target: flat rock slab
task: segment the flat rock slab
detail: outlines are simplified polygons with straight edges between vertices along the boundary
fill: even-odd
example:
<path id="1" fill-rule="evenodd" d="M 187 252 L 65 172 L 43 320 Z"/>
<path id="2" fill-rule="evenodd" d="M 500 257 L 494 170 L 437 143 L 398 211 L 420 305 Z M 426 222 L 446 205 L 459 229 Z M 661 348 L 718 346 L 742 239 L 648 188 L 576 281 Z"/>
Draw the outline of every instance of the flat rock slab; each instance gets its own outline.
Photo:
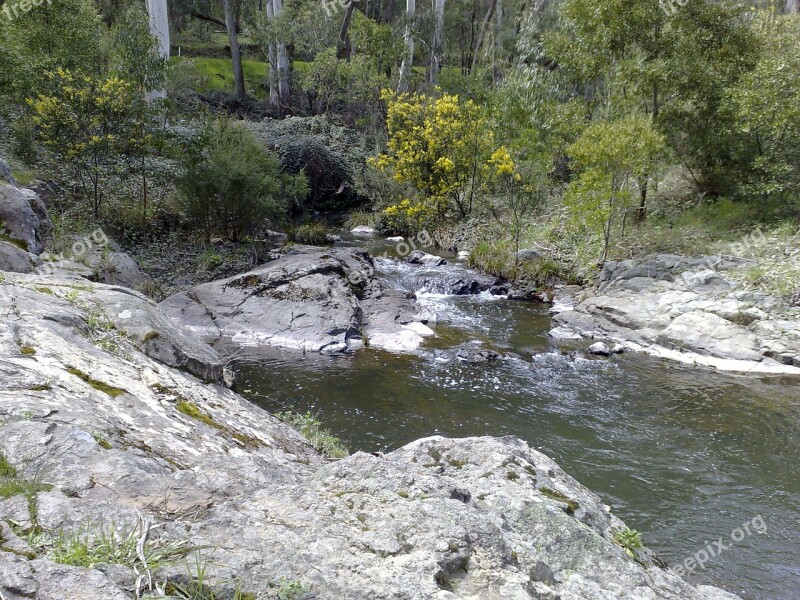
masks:
<path id="1" fill-rule="evenodd" d="M 426 336 L 434 333 L 422 323 L 429 319 L 411 296 L 392 289 L 376 278 L 373 260 L 365 251 L 349 248 L 328 249 L 300 247 L 273 261 L 247 273 L 195 287 L 166 299 L 158 306 L 175 322 L 185 326 L 211 343 L 223 339 L 245 347 L 273 346 L 327 354 L 341 353 L 365 345 L 397 351 L 414 351 Z"/>

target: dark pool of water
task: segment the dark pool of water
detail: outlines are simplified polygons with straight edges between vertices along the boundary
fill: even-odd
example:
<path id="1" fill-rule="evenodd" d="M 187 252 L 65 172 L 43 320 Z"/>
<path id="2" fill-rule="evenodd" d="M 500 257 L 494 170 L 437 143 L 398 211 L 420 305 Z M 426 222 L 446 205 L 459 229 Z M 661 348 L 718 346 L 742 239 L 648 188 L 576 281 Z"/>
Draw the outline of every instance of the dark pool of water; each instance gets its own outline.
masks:
<path id="1" fill-rule="evenodd" d="M 398 356 L 367 349 L 345 358 L 302 357 L 295 353 L 275 351 L 237 365 L 240 391 L 268 410 L 312 411 L 353 450 L 390 450 L 423 436 L 517 435 L 558 462 L 565 470 L 602 497 L 629 526 L 642 532 L 643 541 L 673 566 L 722 536 L 730 547 L 688 578 L 694 582 L 717 585 L 748 599 L 800 599 L 800 390 L 797 379 L 744 377 L 718 374 L 632 354 L 599 360 L 555 346 L 546 336 L 550 321 L 545 307 L 496 299 L 427 297 L 423 300 L 451 313 L 454 321 L 440 326 L 427 348 L 447 348 L 472 341 L 518 354 L 521 359 L 487 364 L 436 361 L 432 356 Z M 731 543 L 732 531 L 760 516 L 768 531 Z M 399 282 L 403 273 L 389 273 Z"/>

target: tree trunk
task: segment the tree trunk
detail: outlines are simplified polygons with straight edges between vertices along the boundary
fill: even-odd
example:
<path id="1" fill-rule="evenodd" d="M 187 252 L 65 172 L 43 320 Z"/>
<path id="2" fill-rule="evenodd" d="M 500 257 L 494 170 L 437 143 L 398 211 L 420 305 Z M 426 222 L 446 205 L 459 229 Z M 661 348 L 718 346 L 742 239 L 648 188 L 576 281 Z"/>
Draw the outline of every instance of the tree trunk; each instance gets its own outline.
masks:
<path id="1" fill-rule="evenodd" d="M 276 56 L 278 76 L 278 92 L 281 114 L 289 105 L 289 64 L 286 43 L 280 40 L 276 42 Z M 283 11 L 282 0 L 271 0 L 273 4 L 274 17 L 278 18 Z"/>
<path id="2" fill-rule="evenodd" d="M 413 36 L 414 30 L 415 8 L 415 0 L 406 0 L 406 21 L 404 37 L 405 52 L 401 66 L 398 84 L 397 92 L 407 92 L 413 63 L 414 53 L 414 40 Z"/>
<path id="3" fill-rule="evenodd" d="M 493 43 L 492 62 L 492 70 L 493 82 L 496 87 L 499 84 L 502 78 L 502 71 L 499 64 L 499 57 L 501 54 L 500 44 L 503 20 L 504 14 L 502 0 L 498 0 L 495 15 L 495 31 Z"/>
<path id="4" fill-rule="evenodd" d="M 149 16 L 151 34 L 159 41 L 159 52 L 163 58 L 168 59 L 170 55 L 170 37 L 167 0 L 147 0 L 147 8 Z M 166 97 L 166 91 L 162 89 L 148 92 L 147 97 L 148 101 L 153 99 Z"/>
<path id="5" fill-rule="evenodd" d="M 796 13 L 800 12 L 800 0 L 786 0 L 785 12 L 788 14 Z"/>
<path id="6" fill-rule="evenodd" d="M 492 20 L 497 4 L 497 0 L 491 0 L 490 4 L 483 22 L 473 51 L 472 62 L 470 73 L 474 74 L 480 54 L 481 49 L 486 32 Z"/>
<path id="7" fill-rule="evenodd" d="M 274 39 L 270 39 L 268 43 L 268 71 L 269 101 L 271 106 L 276 108 L 279 104 L 277 63 L 277 51 L 276 44 Z M 267 0 L 265 9 L 268 21 L 273 22 L 275 17 L 274 12 L 274 8 L 271 0 Z"/>
<path id="8" fill-rule="evenodd" d="M 349 61 L 351 54 L 351 46 L 348 33 L 351 24 L 354 11 L 356 6 L 356 2 L 351 0 L 347 5 L 339 34 L 337 53 L 337 57 L 341 59 L 346 59 Z"/>
<path id="9" fill-rule="evenodd" d="M 230 44 L 230 50 L 235 87 L 235 94 L 237 98 L 245 98 L 245 85 L 242 64 L 241 51 L 238 40 L 238 25 L 235 12 L 234 0 L 223 0 L 223 8 L 225 16 L 225 25 L 228 33 Z"/>
<path id="10" fill-rule="evenodd" d="M 429 83 L 435 86 L 438 82 L 438 78 L 441 67 L 441 58 L 444 36 L 444 26 L 445 0 L 433 0 L 434 4 L 434 20 L 435 18 L 433 40 L 431 46 L 431 51 L 429 69 Z"/>

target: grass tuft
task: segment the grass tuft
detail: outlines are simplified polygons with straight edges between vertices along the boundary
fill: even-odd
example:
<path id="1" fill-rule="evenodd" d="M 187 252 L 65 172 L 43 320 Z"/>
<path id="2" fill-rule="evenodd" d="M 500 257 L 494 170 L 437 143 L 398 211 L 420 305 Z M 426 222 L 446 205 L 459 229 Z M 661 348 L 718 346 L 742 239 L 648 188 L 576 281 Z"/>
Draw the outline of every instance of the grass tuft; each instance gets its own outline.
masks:
<path id="1" fill-rule="evenodd" d="M 335 436 L 328 430 L 323 428 L 319 420 L 309 412 L 302 414 L 294 412 L 280 412 L 273 415 L 298 430 L 320 453 L 329 458 L 344 458 L 350 454 L 339 438 Z"/>

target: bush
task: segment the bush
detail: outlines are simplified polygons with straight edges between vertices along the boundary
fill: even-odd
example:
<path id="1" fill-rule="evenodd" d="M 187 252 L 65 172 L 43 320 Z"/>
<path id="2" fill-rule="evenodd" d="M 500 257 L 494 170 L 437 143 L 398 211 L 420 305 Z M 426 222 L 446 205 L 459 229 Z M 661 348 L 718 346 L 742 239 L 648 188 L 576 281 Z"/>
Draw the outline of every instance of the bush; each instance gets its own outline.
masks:
<path id="1" fill-rule="evenodd" d="M 184 199 L 184 208 L 190 219 L 203 228 L 208 239 L 215 228 L 230 239 L 237 240 L 256 229 L 267 219 L 279 219 L 285 216 L 290 201 L 304 196 L 308 190 L 303 176 L 291 176 L 282 172 L 277 157 L 264 151 L 263 147 L 243 123 L 221 120 L 210 124 L 200 136 L 198 147 L 189 153 L 183 176 L 178 179 L 177 186 Z"/>
<path id="2" fill-rule="evenodd" d="M 309 194 L 295 208 L 300 212 L 341 212 L 362 206 L 369 201 L 353 187 L 366 167 L 366 154 L 363 141 L 355 131 L 331 124 L 325 117 L 302 118 L 292 117 L 281 121 L 269 120 L 248 124 L 254 134 L 270 151 L 274 151 L 279 157 L 282 168 L 288 173 L 296 175 L 303 173 L 307 179 Z"/>

